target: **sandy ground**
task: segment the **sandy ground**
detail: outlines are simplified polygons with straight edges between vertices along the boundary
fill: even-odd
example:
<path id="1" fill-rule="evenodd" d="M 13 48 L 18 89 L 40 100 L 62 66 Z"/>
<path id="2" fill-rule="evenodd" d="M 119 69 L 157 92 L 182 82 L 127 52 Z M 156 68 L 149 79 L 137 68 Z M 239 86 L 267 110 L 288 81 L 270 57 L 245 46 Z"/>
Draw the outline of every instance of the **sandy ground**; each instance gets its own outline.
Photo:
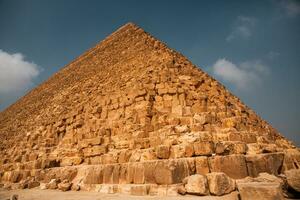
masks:
<path id="1" fill-rule="evenodd" d="M 205 196 L 207 197 L 191 196 L 175 196 L 171 197 L 151 196 L 132 196 L 120 194 L 102 194 L 97 192 L 75 191 L 62 192 L 57 190 L 45 190 L 35 189 L 15 190 L 11 190 L 7 191 L 7 190 L 0 189 L 0 200 L 5 200 L 10 199 L 11 195 L 16 194 L 19 196 L 18 200 L 137 200 L 141 199 L 146 200 L 182 200 L 180 199 L 189 200 L 228 200 L 234 200 L 236 196 L 235 192 L 228 195 L 221 197 Z"/>

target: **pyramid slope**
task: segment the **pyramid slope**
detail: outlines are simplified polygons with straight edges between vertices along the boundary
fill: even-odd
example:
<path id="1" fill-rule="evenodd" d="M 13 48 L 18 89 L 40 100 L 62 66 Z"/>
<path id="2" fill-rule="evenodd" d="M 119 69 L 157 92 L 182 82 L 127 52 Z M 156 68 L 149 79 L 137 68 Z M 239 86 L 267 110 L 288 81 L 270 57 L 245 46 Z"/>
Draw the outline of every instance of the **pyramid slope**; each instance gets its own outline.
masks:
<path id="1" fill-rule="evenodd" d="M 0 113 L 0 172 L 2 172 L 2 181 L 12 181 L 11 175 L 13 171 L 39 171 L 39 175 L 34 176 L 43 181 L 48 181 L 50 175 L 46 178 L 40 174 L 50 174 L 52 168 L 56 174 L 60 167 L 91 165 L 111 165 L 119 167 L 123 164 L 157 162 L 159 160 L 184 159 L 188 158 L 195 159 L 199 156 L 203 156 L 211 162 L 211 170 L 222 170 L 212 156 L 216 154 L 224 157 L 238 154 L 235 158 L 244 162 L 248 155 L 266 153 L 272 153 L 271 161 L 278 159 L 282 161 L 281 152 L 295 147 L 218 82 L 193 64 L 184 57 L 150 35 L 134 24 L 129 23 L 119 29 L 97 45 L 79 57 L 4 111 Z M 239 175 L 223 169 L 235 178 L 239 178 L 254 173 L 244 168 Z M 159 181 L 155 179 L 157 184 L 167 184 L 178 183 L 179 179 Z M 117 181 L 129 183 L 140 183 L 144 181 L 124 180 L 118 176 Z M 100 183 L 111 183 L 111 179 L 107 180 L 103 178 Z M 28 175 L 23 175 L 13 181 L 19 181 Z M 273 158 L 273 154 L 280 157 Z M 279 168 L 273 172 L 278 173 Z"/>

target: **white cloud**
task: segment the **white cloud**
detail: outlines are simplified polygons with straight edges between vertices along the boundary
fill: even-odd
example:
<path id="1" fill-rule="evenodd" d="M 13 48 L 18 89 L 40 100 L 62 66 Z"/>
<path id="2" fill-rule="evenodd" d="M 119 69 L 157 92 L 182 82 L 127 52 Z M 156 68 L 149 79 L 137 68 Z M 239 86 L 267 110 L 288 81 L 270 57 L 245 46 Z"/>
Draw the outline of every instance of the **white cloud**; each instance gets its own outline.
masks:
<path id="1" fill-rule="evenodd" d="M 218 59 L 212 67 L 213 73 L 213 74 L 226 82 L 228 82 L 235 85 L 238 89 L 246 89 L 250 88 L 254 85 L 261 83 L 262 79 L 263 76 L 269 74 L 269 68 L 261 63 L 262 62 L 258 60 L 254 61 L 248 61 L 241 63 L 238 65 L 231 62 L 224 58 L 220 59 Z"/>
<path id="2" fill-rule="evenodd" d="M 281 0 L 280 3 L 280 5 L 283 10 L 286 14 L 286 15 L 290 17 L 294 17 L 300 14 L 300 5 L 299 1 L 291 0 Z"/>
<path id="3" fill-rule="evenodd" d="M 246 39 L 250 38 L 252 36 L 253 32 L 253 28 L 254 28 L 256 23 L 256 19 L 251 17 L 239 16 L 237 19 L 235 24 L 231 33 L 227 36 L 226 41 L 229 42 L 237 38 Z"/>
<path id="4" fill-rule="evenodd" d="M 0 94 L 2 95 L 11 96 L 15 96 L 17 92 L 18 93 L 23 92 L 30 87 L 33 83 L 33 79 L 39 75 L 39 68 L 35 63 L 26 61 L 21 53 L 10 54 L 0 49 Z"/>

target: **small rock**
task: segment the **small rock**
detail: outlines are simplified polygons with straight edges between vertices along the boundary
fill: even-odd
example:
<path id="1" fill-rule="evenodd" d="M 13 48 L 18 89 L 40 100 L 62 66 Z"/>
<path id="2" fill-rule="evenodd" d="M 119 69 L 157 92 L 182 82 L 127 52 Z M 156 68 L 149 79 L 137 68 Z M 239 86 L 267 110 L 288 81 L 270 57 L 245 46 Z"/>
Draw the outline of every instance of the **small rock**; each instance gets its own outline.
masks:
<path id="1" fill-rule="evenodd" d="M 77 184 L 72 184 L 71 190 L 75 191 L 79 191 L 80 190 L 80 186 Z"/>
<path id="2" fill-rule="evenodd" d="M 178 125 L 174 127 L 174 131 L 177 133 L 182 133 L 189 132 L 189 127 L 186 125 Z"/>
<path id="3" fill-rule="evenodd" d="M 64 181 L 58 184 L 58 189 L 62 191 L 66 191 L 70 190 L 72 185 L 68 180 L 64 180 Z"/>
<path id="4" fill-rule="evenodd" d="M 18 200 L 18 195 L 17 194 L 13 194 L 10 198 L 10 200 Z"/>
<path id="5" fill-rule="evenodd" d="M 38 181 L 32 180 L 28 182 L 28 189 L 34 188 L 40 186 L 40 183 Z"/>
<path id="6" fill-rule="evenodd" d="M 44 183 L 40 183 L 40 189 L 43 190 L 47 189 L 46 186 L 46 184 Z"/>
<path id="7" fill-rule="evenodd" d="M 219 196 L 230 193 L 231 192 L 235 190 L 235 181 L 227 176 L 225 173 L 221 172 L 214 172 L 206 175 L 208 180 L 209 188 L 211 194 Z"/>
<path id="8" fill-rule="evenodd" d="M 177 192 L 182 195 L 185 195 L 187 191 L 186 190 L 184 186 L 182 185 L 181 185 L 177 188 Z"/>
<path id="9" fill-rule="evenodd" d="M 206 195 L 209 193 L 208 189 L 208 185 L 206 177 L 203 175 L 196 174 L 185 178 L 184 183 L 186 182 L 185 187 L 187 193 L 189 194 L 202 195 Z"/>
<path id="10" fill-rule="evenodd" d="M 55 179 L 51 179 L 51 181 L 50 182 L 46 184 L 46 189 L 57 189 L 57 187 L 58 181 Z"/>

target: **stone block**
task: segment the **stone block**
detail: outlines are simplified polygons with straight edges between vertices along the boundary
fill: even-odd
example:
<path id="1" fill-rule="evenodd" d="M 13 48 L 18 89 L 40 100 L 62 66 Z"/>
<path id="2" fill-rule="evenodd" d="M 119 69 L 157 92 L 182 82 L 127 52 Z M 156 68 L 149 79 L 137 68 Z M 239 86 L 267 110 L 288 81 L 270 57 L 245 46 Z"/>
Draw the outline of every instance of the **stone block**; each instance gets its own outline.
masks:
<path id="1" fill-rule="evenodd" d="M 139 196 L 143 196 L 148 195 L 150 187 L 149 185 L 144 185 L 145 184 L 141 185 L 135 185 L 131 186 L 131 195 Z"/>
<path id="2" fill-rule="evenodd" d="M 280 172 L 282 166 L 283 160 L 283 156 L 285 156 L 281 153 L 272 153 L 268 154 L 248 155 L 245 156 L 248 170 L 248 174 L 253 177 L 259 176 L 258 175 L 259 173 L 264 172 L 277 175 L 281 173 Z"/>
<path id="3" fill-rule="evenodd" d="M 230 193 L 235 190 L 235 181 L 222 172 L 213 172 L 206 175 L 208 181 L 209 189 L 210 193 L 214 195 L 221 196 Z"/>
<path id="4" fill-rule="evenodd" d="M 185 144 L 184 149 L 185 153 L 185 157 L 192 157 L 194 154 L 194 148 L 193 144 Z"/>
<path id="5" fill-rule="evenodd" d="M 85 174 L 82 181 L 85 184 L 102 184 L 103 182 L 103 169 L 100 165 L 99 167 L 93 166 L 88 166 L 85 170 L 84 168 Z"/>
<path id="6" fill-rule="evenodd" d="M 147 162 L 143 163 L 144 165 L 144 169 L 145 183 L 149 183 L 153 184 L 156 183 L 155 176 L 155 174 L 154 174 L 157 163 L 157 161 L 152 161 L 154 162 Z"/>
<path id="7" fill-rule="evenodd" d="M 61 167 L 68 166 L 77 165 L 81 164 L 83 160 L 82 159 L 81 157 L 76 156 L 74 157 L 65 157 L 61 160 L 60 165 Z"/>
<path id="8" fill-rule="evenodd" d="M 136 184 L 143 184 L 145 181 L 145 168 L 143 163 L 136 163 L 134 167 L 134 173 L 133 182 Z"/>
<path id="9" fill-rule="evenodd" d="M 185 178 L 184 182 L 186 191 L 188 194 L 201 195 L 208 195 L 209 193 L 208 187 L 208 183 L 206 177 L 203 175 L 196 174 Z"/>
<path id="10" fill-rule="evenodd" d="M 189 174 L 189 170 L 188 166 L 185 161 L 179 160 L 171 160 L 167 161 L 158 161 L 155 167 L 154 172 L 155 182 L 160 185 L 161 184 L 171 184 L 180 183 L 184 177 L 188 176 Z"/>
<path id="11" fill-rule="evenodd" d="M 232 178 L 237 179 L 246 177 L 248 175 L 246 161 L 245 162 L 245 157 L 242 155 L 229 155 L 227 156 L 214 156 L 209 158 L 209 164 L 211 173 L 212 172 L 223 172 Z"/>
<path id="12" fill-rule="evenodd" d="M 259 200 L 268 200 L 266 199 L 273 200 L 283 200 L 284 198 L 281 190 L 281 186 L 279 183 L 261 182 L 249 182 L 247 183 L 237 183 L 237 187 L 239 191 L 241 200 L 254 200 L 252 199 Z"/>
<path id="13" fill-rule="evenodd" d="M 283 172 L 287 170 L 294 169 L 299 169 L 300 167 L 300 151 L 297 149 L 288 149 L 284 151 L 284 158 L 283 162 L 282 171 Z"/>
<path id="14" fill-rule="evenodd" d="M 185 157 L 185 146 L 183 145 L 172 145 L 171 148 L 170 153 L 171 151 L 170 156 L 170 158 L 181 158 Z"/>
<path id="15" fill-rule="evenodd" d="M 107 150 L 106 146 L 102 145 L 100 146 L 94 146 L 89 148 L 85 148 L 83 149 L 83 153 L 85 157 L 96 156 L 105 154 L 107 151 Z"/>
<path id="16" fill-rule="evenodd" d="M 112 184 L 113 182 L 113 174 L 114 166 L 112 165 L 104 165 L 103 172 L 103 183 L 106 184 Z"/>
<path id="17" fill-rule="evenodd" d="M 157 158 L 162 159 L 168 159 L 170 155 L 170 146 L 164 145 L 160 145 L 156 147 L 156 152 Z"/>
<path id="18" fill-rule="evenodd" d="M 194 146 L 195 155 L 199 156 L 200 155 L 204 156 L 207 155 L 212 155 L 214 152 L 214 143 L 212 142 L 196 142 L 195 141 Z"/>
<path id="19" fill-rule="evenodd" d="M 300 169 L 290 169 L 292 170 L 288 170 L 284 172 L 286 176 L 287 180 L 288 186 L 299 193 L 300 193 Z"/>
<path id="20" fill-rule="evenodd" d="M 204 156 L 199 156 L 201 157 L 196 157 L 195 159 L 196 169 L 196 173 L 199 174 L 204 175 L 208 173 L 209 173 L 209 171 L 208 158 Z"/>

